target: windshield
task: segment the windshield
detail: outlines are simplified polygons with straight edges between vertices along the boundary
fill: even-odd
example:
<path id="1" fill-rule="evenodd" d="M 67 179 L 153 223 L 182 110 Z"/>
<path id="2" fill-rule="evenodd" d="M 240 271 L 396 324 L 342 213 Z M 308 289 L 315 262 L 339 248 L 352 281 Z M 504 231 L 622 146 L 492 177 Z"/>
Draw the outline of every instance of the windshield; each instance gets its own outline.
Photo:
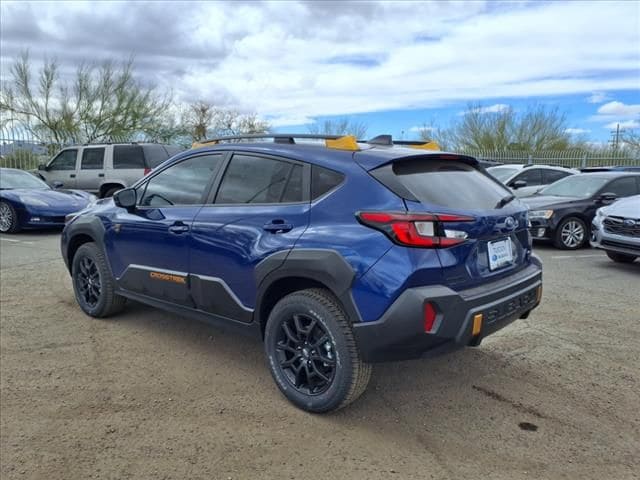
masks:
<path id="1" fill-rule="evenodd" d="M 498 167 L 491 167 L 487 168 L 487 172 L 488 172 L 493 176 L 499 180 L 504 183 L 508 178 L 520 170 L 516 168 L 510 167 L 496 166 Z"/>
<path id="2" fill-rule="evenodd" d="M 2 169 L 0 172 L 0 189 L 49 189 L 50 187 L 45 183 L 31 174 L 23 171 L 7 169 Z"/>
<path id="3" fill-rule="evenodd" d="M 591 174 L 585 174 L 583 175 L 576 175 L 567 177 L 558 181 L 543 189 L 538 193 L 541 195 L 549 195 L 567 197 L 587 198 L 593 195 L 611 179 L 608 178 L 598 177 Z"/>

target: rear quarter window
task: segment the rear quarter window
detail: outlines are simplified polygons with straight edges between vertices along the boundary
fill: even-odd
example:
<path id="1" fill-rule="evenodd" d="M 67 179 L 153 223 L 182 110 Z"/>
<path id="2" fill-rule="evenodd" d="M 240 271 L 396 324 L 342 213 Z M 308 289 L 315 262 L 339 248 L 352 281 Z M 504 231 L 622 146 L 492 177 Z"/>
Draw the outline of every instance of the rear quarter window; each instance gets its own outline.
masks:
<path id="1" fill-rule="evenodd" d="M 150 144 L 143 146 L 144 155 L 146 162 L 146 166 L 149 168 L 155 168 L 169 158 L 170 155 L 167 152 L 164 146 L 159 144 Z"/>
<path id="2" fill-rule="evenodd" d="M 113 151 L 113 169 L 145 169 L 145 160 L 143 150 L 140 145 L 115 145 Z"/>
<path id="3" fill-rule="evenodd" d="M 502 198 L 510 194 L 510 191 L 490 177 L 472 166 L 465 163 L 453 160 L 416 159 L 402 161 L 394 163 L 392 168 L 395 176 L 399 183 L 419 201 L 423 203 L 454 208 L 471 209 L 494 209 Z"/>
<path id="4" fill-rule="evenodd" d="M 311 197 L 313 201 L 341 184 L 344 178 L 344 175 L 335 171 L 314 165 L 312 167 L 311 192 Z"/>

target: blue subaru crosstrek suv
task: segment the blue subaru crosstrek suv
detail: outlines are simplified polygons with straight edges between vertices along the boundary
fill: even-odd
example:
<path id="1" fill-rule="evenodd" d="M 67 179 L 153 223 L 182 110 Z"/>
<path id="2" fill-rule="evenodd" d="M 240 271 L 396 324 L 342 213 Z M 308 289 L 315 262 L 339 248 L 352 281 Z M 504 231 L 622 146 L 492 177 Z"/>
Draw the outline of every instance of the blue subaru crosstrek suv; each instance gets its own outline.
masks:
<path id="1" fill-rule="evenodd" d="M 485 173 L 474 158 L 432 150 L 433 145 L 400 145 L 384 135 L 363 143 L 352 137 L 322 137 L 324 143 L 306 140 L 310 135 L 280 135 L 221 138 L 171 158 L 133 185 L 69 218 L 61 239 L 62 256 L 71 274 L 77 303 L 91 317 L 106 317 L 119 312 L 128 298 L 184 316 L 244 331 L 262 338 L 270 370 L 281 392 L 298 407 L 313 412 L 327 412 L 348 405 L 366 389 L 374 362 L 409 359 L 479 344 L 483 338 L 518 318 L 525 318 L 539 304 L 542 291 L 542 264 L 532 251 L 526 207 L 495 179 Z"/>

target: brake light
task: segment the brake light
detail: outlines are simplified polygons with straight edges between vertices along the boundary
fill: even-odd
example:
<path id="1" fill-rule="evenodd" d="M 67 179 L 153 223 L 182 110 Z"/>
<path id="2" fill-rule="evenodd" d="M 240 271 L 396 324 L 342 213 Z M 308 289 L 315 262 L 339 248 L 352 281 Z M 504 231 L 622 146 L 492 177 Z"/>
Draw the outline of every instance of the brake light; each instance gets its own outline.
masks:
<path id="1" fill-rule="evenodd" d="M 145 176 L 150 173 L 152 169 L 148 167 L 145 167 L 144 172 L 144 176 Z"/>
<path id="2" fill-rule="evenodd" d="M 386 212 L 360 212 L 355 215 L 362 224 L 381 231 L 398 244 L 415 247 L 436 248 L 444 248 L 463 243 L 466 239 L 466 233 L 461 231 L 446 229 L 443 224 L 454 222 L 467 222 L 474 221 L 474 217 L 448 214 L 421 214 Z"/>

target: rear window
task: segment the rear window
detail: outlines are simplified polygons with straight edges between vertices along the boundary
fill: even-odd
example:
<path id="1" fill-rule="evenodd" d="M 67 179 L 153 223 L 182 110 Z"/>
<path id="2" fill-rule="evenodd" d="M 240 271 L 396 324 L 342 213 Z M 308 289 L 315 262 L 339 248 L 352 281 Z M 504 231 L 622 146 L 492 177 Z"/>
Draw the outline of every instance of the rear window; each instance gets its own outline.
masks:
<path id="1" fill-rule="evenodd" d="M 397 162 L 393 165 L 393 173 L 402 186 L 418 200 L 423 203 L 454 208 L 477 209 L 494 209 L 501 199 L 510 194 L 509 190 L 472 166 L 465 163 L 451 160 L 431 160 L 417 159 Z"/>
<path id="2" fill-rule="evenodd" d="M 155 168 L 170 157 L 163 145 L 155 144 L 151 144 L 143 146 L 146 163 L 147 168 Z"/>
<path id="3" fill-rule="evenodd" d="M 114 146 L 113 157 L 113 169 L 145 169 L 145 162 L 143 150 L 140 145 L 119 145 Z"/>
<path id="4" fill-rule="evenodd" d="M 168 155 L 168 157 L 171 157 L 185 150 L 183 147 L 175 145 L 164 145 L 164 147 Z"/>

